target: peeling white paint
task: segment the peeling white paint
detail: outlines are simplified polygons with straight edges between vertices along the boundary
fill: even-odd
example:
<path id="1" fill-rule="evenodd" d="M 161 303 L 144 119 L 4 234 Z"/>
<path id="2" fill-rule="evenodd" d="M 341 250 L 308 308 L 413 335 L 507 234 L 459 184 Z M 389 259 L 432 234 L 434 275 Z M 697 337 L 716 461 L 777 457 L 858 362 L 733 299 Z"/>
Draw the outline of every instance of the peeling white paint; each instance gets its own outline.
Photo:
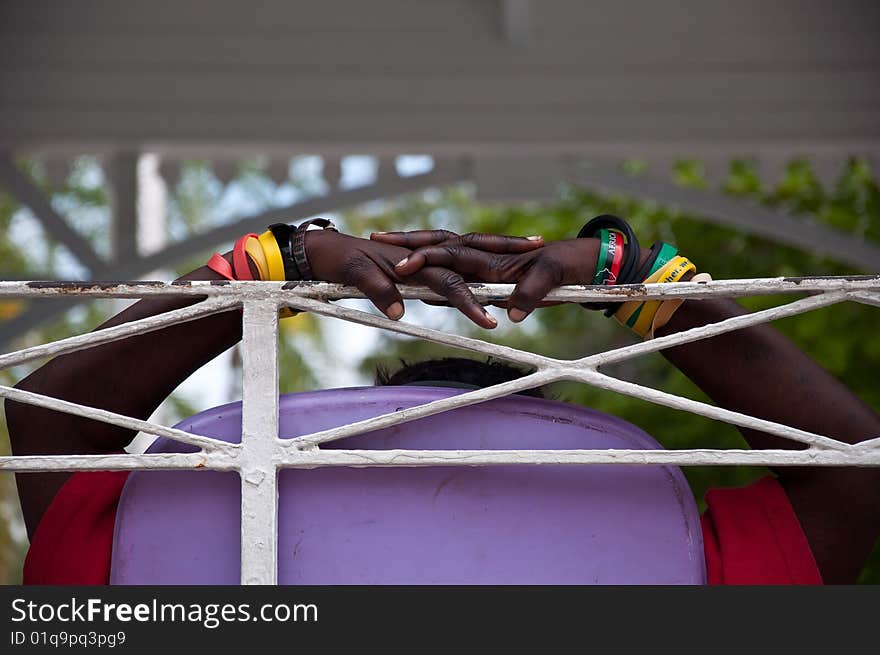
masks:
<path id="1" fill-rule="evenodd" d="M 838 466 L 880 466 L 880 436 L 855 445 L 613 378 L 597 370 L 602 366 L 678 345 L 845 301 L 880 306 L 880 275 L 854 278 L 776 278 L 612 287 L 566 286 L 553 291 L 546 299 L 570 302 L 625 301 L 637 298 L 695 298 L 804 293 L 817 294 L 777 307 L 570 361 L 552 358 L 496 344 L 390 320 L 380 315 L 337 306 L 330 299 L 364 296 L 357 289 L 322 282 L 300 283 L 288 290 L 279 282 L 95 283 L 0 282 L 0 298 L 61 298 L 73 295 L 93 297 L 208 296 L 208 300 L 186 308 L 0 356 L 0 369 L 105 343 L 243 306 L 243 411 L 241 444 L 232 444 L 110 412 L 0 385 L 0 397 L 73 414 L 197 446 L 200 452 L 184 454 L 0 456 L 0 470 L 19 471 L 176 469 L 237 471 L 241 479 L 242 584 L 274 584 L 277 580 L 277 473 L 280 468 L 468 466 L 568 464 Z M 535 372 L 522 378 L 361 421 L 285 440 L 278 439 L 277 307 L 285 305 L 492 356 L 535 368 Z M 805 450 L 528 450 L 321 450 L 320 444 L 489 400 L 565 378 L 807 444 Z M 506 299 L 514 285 L 470 285 L 479 300 Z M 440 299 L 428 289 L 400 286 L 406 299 Z"/>

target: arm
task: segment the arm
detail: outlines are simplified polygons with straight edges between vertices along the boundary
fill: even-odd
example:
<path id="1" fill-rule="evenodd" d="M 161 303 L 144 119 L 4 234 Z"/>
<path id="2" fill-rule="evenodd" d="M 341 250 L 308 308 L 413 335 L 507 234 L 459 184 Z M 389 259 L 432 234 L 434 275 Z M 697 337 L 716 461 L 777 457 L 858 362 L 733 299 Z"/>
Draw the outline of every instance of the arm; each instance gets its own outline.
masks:
<path id="1" fill-rule="evenodd" d="M 661 352 L 721 407 L 770 420 L 853 443 L 880 436 L 880 418 L 848 389 L 771 326 L 761 325 L 667 349 Z M 826 583 L 853 583 L 880 532 L 880 470 L 874 468 L 778 467 L 775 472 L 791 500 Z M 411 232 L 372 237 L 415 250 L 405 264 L 397 266 L 400 273 L 410 274 L 422 265 L 444 265 L 487 282 L 515 282 L 517 287 L 507 303 L 508 316 L 514 323 L 524 320 L 553 288 L 565 284 L 591 284 L 598 254 L 598 242 L 594 239 L 577 239 L 550 243 L 540 250 L 517 255 L 498 255 L 485 252 L 484 244 L 492 235 L 464 235 Z M 685 302 L 658 335 L 671 334 L 746 313 L 739 304 L 722 298 Z M 740 430 L 753 448 L 798 448 L 799 444 L 753 430 Z M 649 251 L 642 250 L 642 263 Z"/>
<path id="2" fill-rule="evenodd" d="M 230 311 L 54 358 L 15 386 L 22 389 L 146 420 L 162 401 L 195 370 L 238 342 L 241 337 L 241 310 Z M 328 231 L 307 232 L 307 254 L 316 279 L 357 286 L 388 318 L 399 319 L 405 311 L 396 284 L 404 282 L 431 287 L 483 328 L 493 328 L 496 323 L 472 295 L 460 275 L 441 267 L 429 267 L 410 277 L 396 275 L 393 264 L 410 253 L 406 249 Z M 96 454 L 119 452 L 135 437 L 134 431 L 88 419 L 7 400 L 5 407 L 13 453 L 19 455 Z M 32 534 L 47 507 L 71 473 L 23 473 L 15 475 L 28 534 Z M 138 302 L 99 326 L 109 327 L 166 312 L 199 302 L 198 297 L 145 299 Z M 221 280 L 221 276 L 204 266 L 180 278 L 184 280 Z M 504 246 L 507 252 L 520 252 L 543 245 L 522 239 L 510 239 Z M 257 271 L 251 262 L 251 273 L 258 279 Z"/>
<path id="3" fill-rule="evenodd" d="M 665 356 L 720 406 L 852 443 L 880 436 L 880 417 L 842 384 L 770 325 L 762 325 L 743 329 L 662 351 Z M 875 468 L 777 467 L 775 471 L 797 514 L 826 583 L 853 583 L 880 533 L 880 470 Z M 670 334 L 747 313 L 738 303 L 723 298 L 685 302 L 659 334 Z M 752 448 L 795 448 L 795 443 L 742 427 L 741 432 Z"/>

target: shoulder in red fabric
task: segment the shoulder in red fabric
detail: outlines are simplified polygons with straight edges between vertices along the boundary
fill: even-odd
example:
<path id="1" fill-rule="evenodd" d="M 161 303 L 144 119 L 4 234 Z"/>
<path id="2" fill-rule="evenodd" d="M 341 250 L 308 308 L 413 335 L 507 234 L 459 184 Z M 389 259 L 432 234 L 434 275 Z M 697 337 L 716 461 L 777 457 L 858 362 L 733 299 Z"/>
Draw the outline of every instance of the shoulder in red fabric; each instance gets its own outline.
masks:
<path id="1" fill-rule="evenodd" d="M 714 489 L 705 494 L 708 508 L 702 518 L 702 522 L 708 581 L 712 584 L 743 585 L 820 585 L 822 581 L 819 570 L 797 517 L 783 488 L 774 478 L 766 477 L 746 487 Z"/>
<path id="2" fill-rule="evenodd" d="M 80 472 L 73 474 L 58 492 L 37 526 L 24 565 L 23 584 L 50 585 L 103 585 L 108 584 L 117 504 L 129 472 Z"/>

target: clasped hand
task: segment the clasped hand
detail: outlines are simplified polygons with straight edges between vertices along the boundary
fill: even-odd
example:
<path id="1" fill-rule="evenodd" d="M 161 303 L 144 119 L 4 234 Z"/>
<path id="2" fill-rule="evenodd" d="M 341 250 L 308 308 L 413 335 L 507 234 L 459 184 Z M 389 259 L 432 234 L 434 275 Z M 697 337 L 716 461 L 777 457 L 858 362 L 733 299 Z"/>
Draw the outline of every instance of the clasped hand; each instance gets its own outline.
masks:
<path id="1" fill-rule="evenodd" d="M 360 290 L 389 318 L 396 320 L 403 316 L 404 306 L 396 284 L 409 284 L 426 286 L 446 299 L 446 303 L 458 309 L 477 325 L 489 329 L 496 327 L 497 321 L 489 314 L 467 286 L 467 282 L 510 283 L 517 285 L 507 302 L 495 303 L 506 308 L 511 321 L 520 322 L 537 307 L 546 305 L 542 300 L 552 289 L 565 284 L 583 284 L 591 281 L 598 251 L 598 242 L 594 239 L 575 239 L 545 243 L 541 237 L 520 237 L 474 233 L 461 235 L 445 230 L 420 230 L 418 231 L 373 233 L 369 240 L 329 231 L 314 231 L 307 234 L 306 246 L 314 278 L 354 286 Z"/>

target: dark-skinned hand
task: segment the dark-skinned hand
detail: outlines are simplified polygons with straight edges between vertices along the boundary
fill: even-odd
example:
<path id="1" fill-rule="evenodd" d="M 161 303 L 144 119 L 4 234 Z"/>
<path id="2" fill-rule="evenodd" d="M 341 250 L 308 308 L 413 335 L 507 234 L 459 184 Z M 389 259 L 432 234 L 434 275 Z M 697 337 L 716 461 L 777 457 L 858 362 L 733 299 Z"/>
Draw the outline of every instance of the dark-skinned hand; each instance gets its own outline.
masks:
<path id="1" fill-rule="evenodd" d="M 400 270 L 394 265 L 412 254 L 412 250 L 399 244 L 359 238 L 328 230 L 312 230 L 306 234 L 306 249 L 314 279 L 329 281 L 356 287 L 366 295 L 380 311 L 393 320 L 403 317 L 404 305 L 396 284 L 408 284 L 425 286 L 445 297 L 450 305 L 457 308 L 477 325 L 489 329 L 496 327 L 497 323 L 470 291 L 461 273 L 444 266 L 425 262 L 415 270 Z M 483 242 L 482 247 L 497 255 L 521 253 L 542 248 L 543 240 L 518 237 L 504 237 L 492 235 L 492 239 Z"/>
<path id="2" fill-rule="evenodd" d="M 537 307 L 555 304 L 541 301 L 552 289 L 565 284 L 590 284 L 593 278 L 599 247 L 598 239 L 573 239 L 546 243 L 543 247 L 520 252 L 504 251 L 502 247 L 511 237 L 476 233 L 461 235 L 443 230 L 422 230 L 420 231 L 375 233 L 370 236 L 372 240 L 409 249 L 412 253 L 395 264 L 394 270 L 397 275 L 412 276 L 427 267 L 439 266 L 452 270 L 468 279 L 492 283 L 516 283 L 515 291 L 506 302 L 498 305 L 506 307 L 511 321 L 520 322 Z"/>

